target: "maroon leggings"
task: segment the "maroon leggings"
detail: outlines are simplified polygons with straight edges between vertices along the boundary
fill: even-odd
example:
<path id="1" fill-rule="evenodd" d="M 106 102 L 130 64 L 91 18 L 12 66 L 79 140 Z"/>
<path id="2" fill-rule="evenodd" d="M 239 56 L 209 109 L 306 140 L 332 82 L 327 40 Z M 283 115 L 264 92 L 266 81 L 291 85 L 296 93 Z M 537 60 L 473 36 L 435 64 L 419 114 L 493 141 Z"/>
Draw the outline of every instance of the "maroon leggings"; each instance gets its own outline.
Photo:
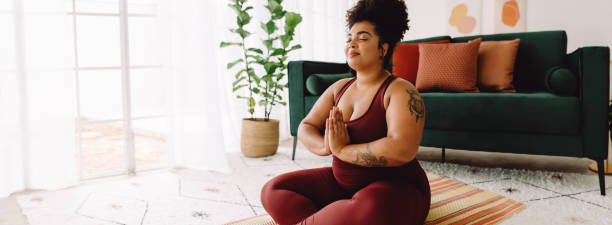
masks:
<path id="1" fill-rule="evenodd" d="M 264 185 L 261 194 L 262 203 L 265 209 L 275 221 L 281 225 L 297 224 L 310 225 L 357 225 L 361 224 L 376 225 L 423 224 L 429 209 L 430 197 L 429 190 L 423 190 L 416 184 L 407 181 L 386 179 L 375 181 L 352 193 L 339 186 L 330 167 L 321 168 L 296 171 L 277 176 Z"/>

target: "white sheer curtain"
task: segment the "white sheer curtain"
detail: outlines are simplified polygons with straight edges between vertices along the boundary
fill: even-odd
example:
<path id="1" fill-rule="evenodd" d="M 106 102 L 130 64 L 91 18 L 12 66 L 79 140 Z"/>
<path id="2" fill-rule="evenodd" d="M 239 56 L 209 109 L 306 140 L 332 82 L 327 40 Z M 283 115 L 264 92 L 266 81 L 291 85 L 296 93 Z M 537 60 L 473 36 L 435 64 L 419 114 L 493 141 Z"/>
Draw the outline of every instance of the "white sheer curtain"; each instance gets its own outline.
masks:
<path id="1" fill-rule="evenodd" d="M 56 189 L 78 183 L 75 125 L 77 117 L 74 47 L 71 15 L 66 14 L 71 10 L 72 0 L 0 0 L 0 92 L 0 197 L 25 189 Z M 160 52 L 166 84 L 169 119 L 168 145 L 173 166 L 230 172 L 225 153 L 240 151 L 239 143 L 241 119 L 249 116 L 245 102 L 238 100 L 231 91 L 234 71 L 227 70 L 225 64 L 241 56 L 238 50 L 218 47 L 221 41 L 235 41 L 237 37 L 227 30 L 235 26 L 235 14 L 227 5 L 228 1 L 214 0 L 158 0 L 158 15 L 160 19 Z M 304 21 L 298 26 L 295 41 L 304 47 L 290 55 L 290 60 L 345 61 L 342 51 L 346 31 L 344 23 L 345 12 L 355 0 L 284 0 L 285 9 L 302 14 Z M 248 29 L 257 34 L 247 42 L 248 46 L 262 48 L 260 23 L 268 17 L 264 1 L 252 0 L 254 18 Z M 280 141 L 289 138 L 288 107 L 276 106 L 270 117 L 280 121 Z M 263 117 L 262 108 L 257 108 L 257 117 Z M 283 99 L 289 99 L 285 90 Z"/>
<path id="2" fill-rule="evenodd" d="M 299 12 L 303 17 L 303 22 L 299 26 L 296 33 L 296 40 L 304 47 L 293 55 L 291 59 L 300 60 L 308 60 L 338 62 L 346 62 L 345 57 L 343 52 L 345 44 L 347 31 L 346 24 L 346 11 L 350 9 L 355 4 L 356 0 L 335 0 L 331 1 L 325 0 L 300 0 L 298 1 L 286 0 L 285 3 L 290 11 Z"/>
<path id="3" fill-rule="evenodd" d="M 235 27 L 235 12 L 227 6 L 228 1 L 210 1 L 184 0 L 182 1 L 165 1 L 161 8 L 166 22 L 164 29 L 171 30 L 171 60 L 172 76 L 175 84 L 173 109 L 198 109 L 197 113 L 190 114 L 194 120 L 203 121 L 212 118 L 217 121 L 191 123 L 187 121 L 176 123 L 183 120 L 180 116 L 174 121 L 175 127 L 172 133 L 174 161 L 179 165 L 188 163 L 192 167 L 214 169 L 228 167 L 221 165 L 225 162 L 224 153 L 240 151 L 239 143 L 241 120 L 249 116 L 245 102 L 235 98 L 235 93 L 231 93 L 231 84 L 234 80 L 233 75 L 236 71 L 226 69 L 226 63 L 242 57 L 238 48 L 219 48 L 220 41 L 239 41 L 238 37 L 227 30 Z M 303 48 L 290 54 L 290 60 L 308 60 L 344 62 L 343 48 L 346 35 L 345 20 L 346 11 L 354 4 L 355 0 L 330 1 L 322 0 L 287 0 L 282 3 L 287 10 L 300 13 L 304 21 L 298 26 L 294 42 L 301 44 Z M 266 1 L 249 1 L 255 9 L 251 11 L 253 18 L 247 29 L 255 34 L 247 40 L 247 47 L 263 48 L 261 41 L 265 35 L 260 28 L 260 23 L 266 20 L 269 16 L 264 6 Z M 288 107 L 276 106 L 271 113 L 271 118 L 280 120 L 280 141 L 290 138 Z M 201 131 L 192 133 L 194 140 L 188 141 L 181 137 L 181 132 L 189 127 Z M 263 117 L 263 111 L 259 106 L 256 110 L 256 117 Z M 284 99 L 288 99 L 287 90 L 283 94 Z M 199 154 L 207 157 L 188 157 Z M 185 163 L 185 160 L 194 160 L 198 162 Z M 183 145 L 187 143 L 194 144 L 190 147 Z M 202 131 L 207 131 L 218 132 L 214 134 Z"/>
<path id="4" fill-rule="evenodd" d="M 54 189 L 77 183 L 77 174 L 75 156 L 75 120 L 76 116 L 74 71 L 72 67 L 74 60 L 71 45 L 71 21 L 64 10 L 66 0 L 1 0 L 0 5 L 0 66 L 0 197 L 25 189 Z"/>
<path id="5" fill-rule="evenodd" d="M 225 90 L 232 87 L 223 83 L 219 76 L 220 70 L 218 65 L 223 64 L 216 56 L 219 51 L 215 25 L 220 18 L 214 18 L 217 1 L 183 0 L 185 1 L 164 1 L 160 3 L 162 27 L 162 33 L 167 35 L 164 40 L 164 73 L 169 76 L 170 85 L 169 89 L 170 129 L 168 141 L 173 165 L 183 167 L 228 172 L 230 169 L 225 158 L 226 149 L 231 147 L 231 142 L 226 135 L 232 128 L 226 117 L 230 108 L 225 103 L 228 97 Z"/>

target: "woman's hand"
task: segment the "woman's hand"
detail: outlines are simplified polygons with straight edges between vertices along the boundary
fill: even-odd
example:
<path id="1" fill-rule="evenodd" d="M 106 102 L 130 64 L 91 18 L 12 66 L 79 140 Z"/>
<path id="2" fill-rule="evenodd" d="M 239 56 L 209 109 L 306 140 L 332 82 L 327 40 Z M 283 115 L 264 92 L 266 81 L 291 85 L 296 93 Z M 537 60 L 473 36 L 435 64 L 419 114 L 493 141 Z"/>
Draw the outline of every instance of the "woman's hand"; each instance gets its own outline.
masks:
<path id="1" fill-rule="evenodd" d="M 342 148 L 350 143 L 350 139 L 346 125 L 344 123 L 342 113 L 340 109 L 334 106 L 331 110 L 329 118 L 327 118 L 326 123 L 326 128 L 325 135 L 324 139 L 327 140 L 330 150 L 334 155 L 339 155 Z"/>
<path id="2" fill-rule="evenodd" d="M 323 140 L 324 138 L 324 153 L 327 155 L 332 154 L 329 142 L 329 129 L 327 129 L 329 125 L 328 125 L 327 121 L 329 120 L 329 116 L 327 120 L 326 118 L 326 127 L 324 133 Z M 331 113 L 331 110 L 330 111 Z"/>

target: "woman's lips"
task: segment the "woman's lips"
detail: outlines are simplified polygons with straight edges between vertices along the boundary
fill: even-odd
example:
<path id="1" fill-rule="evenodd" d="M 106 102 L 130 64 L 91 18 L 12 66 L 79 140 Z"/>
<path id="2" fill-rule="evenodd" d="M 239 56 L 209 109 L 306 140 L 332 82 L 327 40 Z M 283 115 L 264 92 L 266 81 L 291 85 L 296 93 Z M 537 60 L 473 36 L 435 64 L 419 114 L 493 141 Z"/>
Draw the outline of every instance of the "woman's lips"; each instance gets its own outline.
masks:
<path id="1" fill-rule="evenodd" d="M 349 53 L 349 57 L 351 58 L 356 56 L 360 54 L 358 53 Z"/>

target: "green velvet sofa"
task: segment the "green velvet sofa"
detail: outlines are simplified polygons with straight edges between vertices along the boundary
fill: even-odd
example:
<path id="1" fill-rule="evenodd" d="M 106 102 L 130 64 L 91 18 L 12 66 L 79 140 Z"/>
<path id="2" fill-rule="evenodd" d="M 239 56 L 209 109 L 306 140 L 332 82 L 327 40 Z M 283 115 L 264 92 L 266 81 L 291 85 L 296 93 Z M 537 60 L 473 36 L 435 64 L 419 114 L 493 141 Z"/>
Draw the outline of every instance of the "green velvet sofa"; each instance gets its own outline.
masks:
<path id="1" fill-rule="evenodd" d="M 531 32 L 497 34 L 457 37 L 441 36 L 403 42 L 408 43 L 448 39 L 453 43 L 464 42 L 482 36 L 483 41 L 520 39 L 520 44 L 518 49 L 513 83 L 518 93 L 457 93 L 435 92 L 421 93 L 425 103 L 427 116 L 421 146 L 442 148 L 442 158 L 446 148 L 480 151 L 591 158 L 598 163 L 601 195 L 605 195 L 603 161 L 608 155 L 608 126 L 607 122 L 609 90 L 609 48 L 596 46 L 582 47 L 568 54 L 567 49 L 567 36 L 565 31 L 541 31 Z M 329 84 L 343 76 L 350 76 L 347 63 L 339 63 L 308 61 L 293 61 L 288 64 L 289 80 L 289 99 L 291 136 L 298 137 L 297 129 L 301 121 L 309 111 L 322 92 Z M 295 156 L 296 138 L 294 138 L 292 160 Z"/>

